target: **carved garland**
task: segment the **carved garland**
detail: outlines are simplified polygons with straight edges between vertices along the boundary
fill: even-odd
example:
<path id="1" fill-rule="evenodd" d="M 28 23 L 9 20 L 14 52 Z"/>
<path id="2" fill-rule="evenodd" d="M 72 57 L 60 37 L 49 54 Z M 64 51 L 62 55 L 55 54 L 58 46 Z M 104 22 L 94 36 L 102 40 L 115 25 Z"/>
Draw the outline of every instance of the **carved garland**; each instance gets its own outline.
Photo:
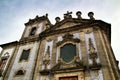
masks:
<path id="1" fill-rule="evenodd" d="M 74 39 L 72 34 L 67 33 L 67 35 L 66 33 L 64 37 L 63 35 L 63 40 L 57 43 L 57 46 L 59 46 L 64 43 L 68 41 L 74 42 L 75 43 L 79 43 L 80 41 L 80 39 L 76 38 Z"/>
<path id="2" fill-rule="evenodd" d="M 101 66 L 101 64 L 99 62 L 98 64 L 96 60 L 98 57 L 97 52 L 96 52 L 93 44 L 91 38 L 89 38 L 89 56 L 92 61 L 92 65 L 89 66 L 90 69 L 95 70 L 99 70 Z"/>

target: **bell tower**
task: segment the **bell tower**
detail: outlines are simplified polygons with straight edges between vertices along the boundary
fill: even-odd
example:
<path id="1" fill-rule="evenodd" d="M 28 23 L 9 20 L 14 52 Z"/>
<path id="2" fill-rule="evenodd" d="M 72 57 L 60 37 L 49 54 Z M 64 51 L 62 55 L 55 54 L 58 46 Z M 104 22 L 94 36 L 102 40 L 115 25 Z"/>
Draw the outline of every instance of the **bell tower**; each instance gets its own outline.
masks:
<path id="1" fill-rule="evenodd" d="M 25 28 L 22 36 L 20 40 L 22 41 L 23 40 L 29 38 L 29 39 L 32 38 L 38 38 L 39 34 L 46 29 L 49 28 L 49 27 L 51 24 L 49 20 L 48 19 L 48 14 L 44 15 L 40 17 L 38 15 L 33 19 L 28 19 L 30 20 L 26 23 L 25 24 Z"/>

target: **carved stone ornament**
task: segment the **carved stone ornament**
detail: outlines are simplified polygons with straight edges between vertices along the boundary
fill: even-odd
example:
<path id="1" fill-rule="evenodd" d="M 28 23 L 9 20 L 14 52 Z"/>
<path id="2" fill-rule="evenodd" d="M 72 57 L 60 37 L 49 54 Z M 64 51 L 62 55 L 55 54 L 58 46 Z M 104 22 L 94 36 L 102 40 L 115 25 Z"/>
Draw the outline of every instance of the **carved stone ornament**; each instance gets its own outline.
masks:
<path id="1" fill-rule="evenodd" d="M 89 12 L 88 15 L 90 19 L 91 20 L 95 20 L 95 19 L 94 16 L 93 18 L 94 14 L 93 12 Z"/>
<path id="2" fill-rule="evenodd" d="M 98 64 L 96 60 L 98 57 L 97 52 L 96 52 L 93 44 L 91 38 L 89 38 L 89 56 L 92 61 L 92 65 L 89 65 L 89 68 L 92 70 L 99 70 L 101 68 L 101 64 L 99 62 Z"/>
<path id="3" fill-rule="evenodd" d="M 47 69 L 47 67 L 50 63 L 50 46 L 48 46 L 47 51 L 43 59 L 43 63 L 45 66 L 44 70 L 45 69 Z"/>
<path id="4" fill-rule="evenodd" d="M 91 29 L 86 29 L 85 32 L 87 34 L 89 34 L 93 32 L 93 30 Z"/>
<path id="5" fill-rule="evenodd" d="M 81 11 L 80 11 L 76 12 L 76 14 L 78 19 L 82 19 L 81 15 L 82 15 Z"/>
<path id="6" fill-rule="evenodd" d="M 73 13 L 68 11 L 66 12 L 68 13 L 64 14 L 64 19 L 67 19 L 72 18 L 71 14 Z"/>
<path id="7" fill-rule="evenodd" d="M 77 38 L 73 38 L 73 35 L 68 33 L 63 36 L 63 40 L 58 42 L 57 45 L 58 46 L 64 43 L 64 42 L 71 41 L 75 43 L 79 43 L 80 41 L 81 40 Z"/>
<path id="8" fill-rule="evenodd" d="M 65 64 L 64 64 L 60 62 L 55 65 L 51 70 L 51 74 L 60 73 L 67 72 L 71 72 L 81 70 L 81 71 L 85 70 L 86 66 L 82 64 L 84 63 L 80 62 L 76 62 L 75 60 L 74 65 L 76 66 L 71 66 L 71 68 L 69 63 L 68 65 L 66 63 L 66 66 L 69 66 L 69 67 L 64 68 L 66 67 L 63 68 L 64 65 L 65 67 Z"/>
<path id="9" fill-rule="evenodd" d="M 97 64 L 96 59 L 98 58 L 97 53 L 95 50 L 94 46 L 92 42 L 91 38 L 89 38 L 89 55 L 91 60 L 92 58 L 93 65 L 96 65 Z"/>

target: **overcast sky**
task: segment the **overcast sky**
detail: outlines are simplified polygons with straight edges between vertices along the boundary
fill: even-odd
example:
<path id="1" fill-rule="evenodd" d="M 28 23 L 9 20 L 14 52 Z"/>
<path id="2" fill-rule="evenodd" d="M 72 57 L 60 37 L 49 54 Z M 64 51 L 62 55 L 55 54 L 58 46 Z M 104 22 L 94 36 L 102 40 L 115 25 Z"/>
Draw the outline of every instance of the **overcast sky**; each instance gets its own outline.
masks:
<path id="1" fill-rule="evenodd" d="M 27 21 L 31 18 L 32 20 L 36 15 L 41 16 L 46 14 L 47 12 L 48 14 L 48 16 L 51 22 L 54 24 L 55 22 L 54 18 L 58 16 L 62 18 L 60 19 L 63 19 L 63 14 L 67 12 L 68 11 L 72 11 L 73 13 L 73 17 L 76 17 L 76 15 L 75 15 L 77 11 L 81 11 L 82 13 L 82 17 L 88 19 L 88 15 L 87 17 L 88 12 L 93 11 L 95 19 L 99 19 L 111 24 L 112 26 L 112 36 L 111 41 L 112 39 L 112 44 L 111 44 L 116 57 L 120 62 L 120 26 L 120 0 L 0 0 L 0 44 L 6 43 L 18 40 L 21 38 L 24 28 L 25 28 L 24 23 L 29 22 Z M 1 48 L 0 50 L 1 52 Z"/>

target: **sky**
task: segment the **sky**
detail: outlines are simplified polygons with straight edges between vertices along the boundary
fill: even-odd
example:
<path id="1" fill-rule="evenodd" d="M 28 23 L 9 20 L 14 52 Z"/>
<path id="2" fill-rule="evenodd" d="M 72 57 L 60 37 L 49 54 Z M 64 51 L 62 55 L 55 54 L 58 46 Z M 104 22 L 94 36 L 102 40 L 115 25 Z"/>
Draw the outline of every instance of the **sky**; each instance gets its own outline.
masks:
<path id="1" fill-rule="evenodd" d="M 0 0 L 0 44 L 8 43 L 14 41 L 18 40 L 21 38 L 24 28 L 25 28 L 24 23 L 28 22 L 29 19 L 32 19 L 36 17 L 36 15 L 41 16 L 46 15 L 44 14 L 48 13 L 48 16 L 52 24 L 56 23 L 55 22 L 55 17 L 59 16 L 62 20 L 63 18 L 63 14 L 67 12 L 68 11 L 73 11 L 72 16 L 75 17 L 77 16 L 75 15 L 77 11 L 81 11 L 82 13 L 82 18 L 88 19 L 89 18 L 87 15 L 90 11 L 94 12 L 94 18 L 97 20 L 102 20 L 106 22 L 111 24 L 112 31 L 111 36 L 111 44 L 116 57 L 116 59 L 120 61 L 120 25 L 119 27 L 120 21 L 120 0 Z M 2 50 L 0 47 L 0 51 Z"/>

